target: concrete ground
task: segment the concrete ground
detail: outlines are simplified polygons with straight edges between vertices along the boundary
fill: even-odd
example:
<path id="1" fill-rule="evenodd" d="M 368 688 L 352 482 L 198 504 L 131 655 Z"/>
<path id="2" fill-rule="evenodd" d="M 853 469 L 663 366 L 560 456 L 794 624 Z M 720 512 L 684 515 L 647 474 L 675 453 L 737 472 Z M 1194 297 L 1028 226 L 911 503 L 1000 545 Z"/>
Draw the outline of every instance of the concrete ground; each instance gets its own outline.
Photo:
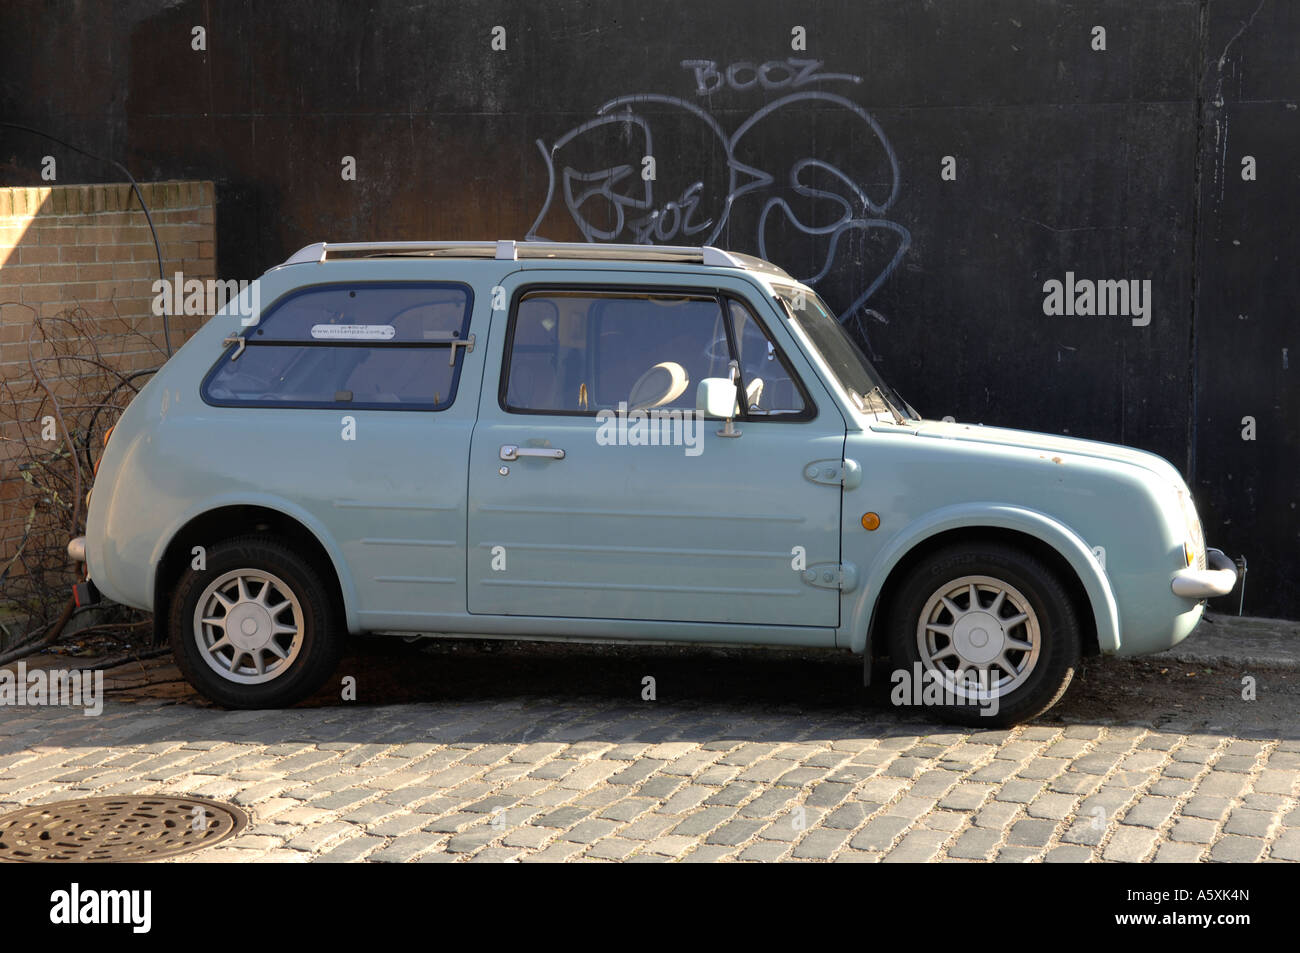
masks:
<path id="1" fill-rule="evenodd" d="M 1190 637 L 1171 650 L 1154 657 L 1193 662 L 1219 662 L 1229 665 L 1258 665 L 1291 668 L 1300 668 L 1300 622 L 1293 621 L 1219 615 L 1207 615 Z"/>
<path id="2" fill-rule="evenodd" d="M 119 667 L 101 716 L 59 707 L 0 708 L 0 812 L 39 802 L 115 793 L 197 794 L 234 801 L 253 815 L 242 835 L 178 861 L 526 861 L 1195 861 L 1300 861 L 1300 624 L 1218 617 L 1172 653 L 1137 661 L 1095 660 L 1085 665 L 1065 699 L 1042 720 L 1008 731 L 956 729 L 891 706 L 886 685 L 864 690 L 853 659 L 815 654 L 453 642 L 420 645 L 385 639 L 362 642 L 338 673 L 355 679 L 358 701 L 342 701 L 337 685 L 292 711 L 240 712 L 216 710 L 192 692 L 166 660 Z M 645 676 L 655 678 L 656 700 L 642 698 Z"/>

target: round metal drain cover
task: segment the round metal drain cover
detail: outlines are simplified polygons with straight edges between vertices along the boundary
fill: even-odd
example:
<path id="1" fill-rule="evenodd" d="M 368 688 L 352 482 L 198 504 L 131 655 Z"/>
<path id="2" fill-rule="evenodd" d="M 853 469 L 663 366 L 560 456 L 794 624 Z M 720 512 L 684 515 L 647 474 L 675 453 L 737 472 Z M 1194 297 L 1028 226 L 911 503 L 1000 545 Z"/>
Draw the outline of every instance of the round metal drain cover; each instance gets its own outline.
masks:
<path id="1" fill-rule="evenodd" d="M 232 837 L 247 825 L 247 815 L 232 805 L 199 798 L 160 796 L 124 796 L 120 797 L 98 797 L 36 805 L 0 816 L 0 861 L 25 862 L 127 862 L 157 860 L 199 850 Z"/>

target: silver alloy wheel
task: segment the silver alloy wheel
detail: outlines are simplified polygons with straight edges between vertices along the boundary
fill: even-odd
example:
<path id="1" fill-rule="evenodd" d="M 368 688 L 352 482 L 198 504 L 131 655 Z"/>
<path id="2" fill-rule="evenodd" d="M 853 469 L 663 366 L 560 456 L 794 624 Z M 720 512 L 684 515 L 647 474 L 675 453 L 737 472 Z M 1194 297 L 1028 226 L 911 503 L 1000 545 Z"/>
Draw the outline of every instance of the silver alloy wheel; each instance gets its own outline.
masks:
<path id="1" fill-rule="evenodd" d="M 1038 616 L 1027 598 L 1012 585 L 992 577 L 979 575 L 957 578 L 936 589 L 923 608 L 915 634 L 922 664 L 930 677 L 939 677 L 943 691 L 965 700 L 982 700 L 1004 697 L 1024 684 L 1036 666 L 1041 655 L 1042 637 Z"/>
<path id="2" fill-rule="evenodd" d="M 274 680 L 289 670 L 302 648 L 304 624 L 302 607 L 297 597 L 283 581 L 271 573 L 254 569 L 238 569 L 222 575 L 207 586 L 198 599 L 193 620 L 193 634 L 204 661 L 225 680 L 242 684 L 260 684 Z"/>

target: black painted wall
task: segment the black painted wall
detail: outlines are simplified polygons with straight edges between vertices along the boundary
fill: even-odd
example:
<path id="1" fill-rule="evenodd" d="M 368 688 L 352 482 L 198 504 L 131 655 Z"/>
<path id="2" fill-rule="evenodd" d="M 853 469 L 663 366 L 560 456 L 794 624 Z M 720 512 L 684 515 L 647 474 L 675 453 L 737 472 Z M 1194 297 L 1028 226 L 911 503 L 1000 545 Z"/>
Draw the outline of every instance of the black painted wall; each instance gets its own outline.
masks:
<path id="1" fill-rule="evenodd" d="M 300 246 L 317 240 L 553 238 L 715 244 L 765 255 L 818 286 L 905 395 L 926 415 L 1091 437 L 1155 450 L 1189 473 L 1212 543 L 1250 558 L 1246 614 L 1300 617 L 1300 595 L 1291 584 L 1300 568 L 1297 287 L 1300 162 L 1300 5 L 1283 0 L 988 0 L 648 3 L 643 0 L 369 4 L 331 0 L 94 3 L 65 0 L 8 0 L 0 10 L 0 113 L 123 161 L 139 179 L 212 178 L 218 183 L 219 268 L 223 277 L 252 278 Z M 1147 318 L 1044 314 L 1045 281 L 1076 279 L 1151 281 Z M 0 129 L 0 182 L 38 185 L 41 156 L 56 155 L 62 182 L 117 180 L 111 169 L 24 134 Z M 206 52 L 191 49 L 193 27 L 206 27 Z M 342 179 L 343 156 L 356 158 L 356 181 Z M 644 155 L 655 157 L 655 181 L 641 180 Z M 505 51 L 492 50 L 492 28 L 505 27 Z M 806 30 L 806 50 L 792 49 L 795 26 Z M 1244 157 L 1254 157 L 1255 179 L 1243 179 Z M 955 159 L 955 178 L 942 176 L 945 156 Z"/>

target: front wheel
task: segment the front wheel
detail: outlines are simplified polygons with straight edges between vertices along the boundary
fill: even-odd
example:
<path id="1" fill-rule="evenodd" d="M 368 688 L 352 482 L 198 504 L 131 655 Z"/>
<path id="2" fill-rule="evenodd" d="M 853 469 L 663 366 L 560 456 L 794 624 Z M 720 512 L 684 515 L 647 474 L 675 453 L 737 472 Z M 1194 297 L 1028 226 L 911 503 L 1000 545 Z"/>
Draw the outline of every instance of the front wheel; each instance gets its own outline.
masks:
<path id="1" fill-rule="evenodd" d="M 894 598 L 888 624 L 893 665 L 891 697 L 899 704 L 932 708 L 945 720 L 972 726 L 1005 727 L 1039 716 L 1059 700 L 1070 684 L 1080 656 L 1080 628 L 1071 598 L 1057 576 L 1037 558 L 1008 546 L 987 544 L 946 549 L 927 558 L 911 572 Z"/>
<path id="2" fill-rule="evenodd" d="M 176 662 L 190 684 L 212 701 L 230 708 L 273 708 L 289 706 L 315 692 L 335 670 L 342 653 L 342 639 L 336 628 L 332 599 L 318 572 L 280 539 L 252 536 L 225 541 L 207 550 L 204 569 L 187 568 L 179 580 L 169 610 L 170 640 Z"/>

